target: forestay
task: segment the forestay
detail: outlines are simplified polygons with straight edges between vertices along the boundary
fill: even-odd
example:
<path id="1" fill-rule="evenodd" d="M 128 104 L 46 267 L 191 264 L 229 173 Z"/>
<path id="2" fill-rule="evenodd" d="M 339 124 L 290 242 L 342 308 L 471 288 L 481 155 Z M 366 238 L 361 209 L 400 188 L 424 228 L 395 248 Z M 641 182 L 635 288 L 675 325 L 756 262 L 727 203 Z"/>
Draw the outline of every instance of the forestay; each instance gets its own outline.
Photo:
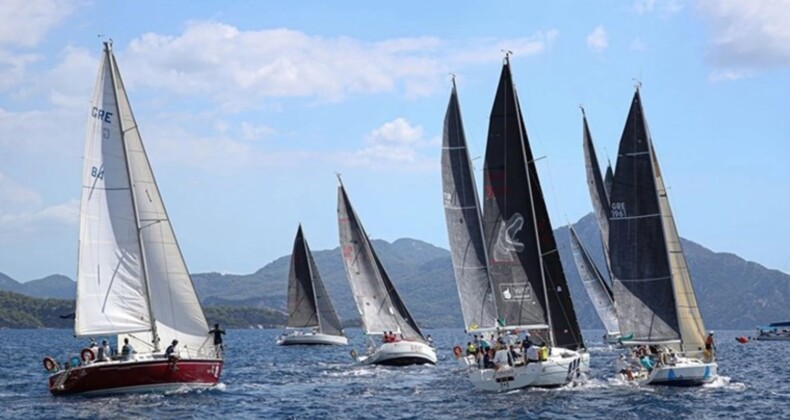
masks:
<path id="1" fill-rule="evenodd" d="M 614 297 L 621 333 L 625 335 L 633 334 L 633 341 L 644 342 L 666 342 L 680 339 L 680 334 L 665 236 L 651 150 L 651 142 L 644 118 L 638 89 L 634 96 L 621 139 L 611 193 L 611 211 L 609 241 Z"/>
<path id="2" fill-rule="evenodd" d="M 421 331 L 409 313 L 376 255 L 360 221 L 351 204 L 342 182 L 338 188 L 338 218 L 340 246 L 347 275 L 366 333 L 371 334 L 382 334 L 389 331 L 402 333 L 405 338 L 425 341 Z"/>
<path id="3" fill-rule="evenodd" d="M 470 331 L 480 328 L 496 328 L 497 314 L 488 269 L 486 252 L 481 221 L 480 207 L 470 158 L 466 142 L 455 83 L 453 80 L 453 87 L 444 122 L 443 140 L 441 161 L 442 167 L 443 198 L 449 242 L 451 251 L 456 283 L 460 300 L 465 330 Z"/>

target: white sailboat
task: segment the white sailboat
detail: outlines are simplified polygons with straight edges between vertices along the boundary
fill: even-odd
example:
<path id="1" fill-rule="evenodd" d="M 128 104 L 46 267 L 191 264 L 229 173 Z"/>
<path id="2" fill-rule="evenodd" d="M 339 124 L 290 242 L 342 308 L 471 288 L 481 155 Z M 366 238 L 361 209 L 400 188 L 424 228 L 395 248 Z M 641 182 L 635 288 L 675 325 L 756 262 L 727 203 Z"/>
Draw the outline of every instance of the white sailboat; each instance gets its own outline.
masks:
<path id="1" fill-rule="evenodd" d="M 136 351 L 125 356 L 96 361 L 96 353 L 90 348 L 83 349 L 81 363 L 62 370 L 53 359 L 48 357 L 53 374 L 49 378 L 49 389 L 54 394 L 90 394 L 170 390 L 185 387 L 208 387 L 218 383 L 224 361 L 208 337 L 209 329 L 173 231 L 143 145 L 110 44 L 106 42 L 90 110 L 83 171 L 75 329 L 76 337 L 117 336 L 119 351 L 127 340 Z M 174 343 L 178 340 L 172 357 L 165 357 L 164 347 Z"/>
<path id="2" fill-rule="evenodd" d="M 293 330 L 277 339 L 277 345 L 345 345 L 349 342 L 343 333 L 340 321 L 335 311 L 320 275 L 300 225 L 294 243 L 291 261 L 288 284 L 288 327 Z"/>
<path id="3" fill-rule="evenodd" d="M 491 115 L 485 161 L 484 203 L 482 216 L 478 202 L 454 84 L 446 115 L 442 155 L 444 205 L 456 279 L 467 332 L 499 334 L 516 331 L 529 331 L 536 345 L 541 341 L 550 347 L 543 359 L 526 362 L 522 355 L 509 363 L 493 367 L 485 365 L 482 357 L 462 356 L 460 349 L 455 350 L 459 363 L 466 368 L 468 378 L 477 389 L 496 392 L 528 387 L 549 387 L 565 385 L 589 368 L 589 355 L 585 350 L 557 250 L 511 75 L 509 61 L 506 56 Z M 507 346 L 497 352 L 508 352 Z"/>
<path id="4" fill-rule="evenodd" d="M 615 306 L 622 335 L 632 337 L 622 343 L 632 348 L 643 346 L 665 350 L 663 362 L 659 361 L 650 371 L 641 371 L 635 376 L 638 383 L 685 386 L 696 386 L 713 381 L 717 375 L 717 364 L 713 356 L 705 351 L 705 331 L 682 247 L 668 199 L 667 192 L 642 107 L 640 92 L 637 86 L 621 140 L 611 190 L 611 213 L 609 221 L 609 247 Z"/>
<path id="5" fill-rule="evenodd" d="M 341 180 L 338 175 L 340 183 L 338 189 L 338 219 L 340 246 L 347 275 L 368 341 L 364 355 L 358 355 L 352 350 L 352 355 L 358 363 L 402 366 L 416 364 L 434 364 L 438 361 L 434 348 L 430 346 L 403 302 L 375 252 L 361 223 L 352 206 Z M 377 344 L 375 337 L 388 340 Z"/>

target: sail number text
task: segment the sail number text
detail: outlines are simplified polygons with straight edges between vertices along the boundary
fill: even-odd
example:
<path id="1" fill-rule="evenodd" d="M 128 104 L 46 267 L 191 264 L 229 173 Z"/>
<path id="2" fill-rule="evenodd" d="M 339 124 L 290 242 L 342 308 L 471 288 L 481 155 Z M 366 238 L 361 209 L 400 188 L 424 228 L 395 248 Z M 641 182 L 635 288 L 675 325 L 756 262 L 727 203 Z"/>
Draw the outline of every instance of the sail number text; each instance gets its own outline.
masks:
<path id="1" fill-rule="evenodd" d="M 92 107 L 91 116 L 100 120 L 103 122 L 107 123 L 111 123 L 111 118 L 114 114 L 112 112 L 108 112 L 102 109 L 100 109 L 96 107 Z"/>
<path id="2" fill-rule="evenodd" d="M 94 166 L 93 165 L 91 172 L 91 174 L 92 176 L 103 180 L 104 172 L 104 168 L 100 169 Z"/>
<path id="3" fill-rule="evenodd" d="M 615 202 L 611 203 L 611 217 L 614 218 L 622 218 L 627 216 L 627 214 L 625 202 Z"/>

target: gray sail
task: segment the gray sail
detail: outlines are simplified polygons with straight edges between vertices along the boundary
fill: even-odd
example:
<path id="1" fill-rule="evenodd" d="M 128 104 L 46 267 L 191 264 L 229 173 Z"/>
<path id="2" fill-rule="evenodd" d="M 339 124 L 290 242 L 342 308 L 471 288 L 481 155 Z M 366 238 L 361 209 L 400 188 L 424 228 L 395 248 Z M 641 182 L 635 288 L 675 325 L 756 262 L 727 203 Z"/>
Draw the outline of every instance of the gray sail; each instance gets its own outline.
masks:
<path id="1" fill-rule="evenodd" d="M 609 230 L 610 200 L 603 180 L 601 176 L 600 169 L 596 153 L 594 147 L 586 116 L 583 109 L 583 144 L 588 188 L 599 228 L 605 260 L 608 268 L 610 264 L 609 259 Z"/>
<path id="2" fill-rule="evenodd" d="M 651 141 L 644 117 L 639 90 L 634 95 L 620 143 L 612 186 L 609 240 L 614 299 L 622 336 L 633 334 L 633 342 L 663 342 L 680 340 L 680 333 L 672 282 L 672 275 L 669 262 L 653 163 Z"/>
<path id="3" fill-rule="evenodd" d="M 466 331 L 472 331 L 478 328 L 492 328 L 496 326 L 497 316 L 488 269 L 486 252 L 481 221 L 480 207 L 471 163 L 465 137 L 455 83 L 454 83 L 444 122 L 444 127 L 441 162 L 442 166 L 443 197 L 448 235 L 457 287 Z"/>
<path id="4" fill-rule="evenodd" d="M 574 259 L 583 284 L 588 295 L 598 315 L 608 334 L 615 334 L 620 332 L 619 324 L 617 318 L 612 297 L 612 293 L 593 261 L 589 254 L 582 244 L 574 228 L 569 225 L 569 232 Z"/>
<path id="5" fill-rule="evenodd" d="M 607 197 L 611 198 L 611 191 L 613 180 L 614 174 L 612 168 L 611 163 L 607 163 L 607 167 L 604 180 L 604 184 Z"/>
<path id="6" fill-rule="evenodd" d="M 338 218 L 340 246 L 347 275 L 366 334 L 382 334 L 389 331 L 400 332 L 408 339 L 425 341 L 423 335 L 398 294 L 377 256 L 360 221 L 351 204 L 342 182 L 338 188 Z"/>
<path id="7" fill-rule="evenodd" d="M 318 327 L 320 332 L 325 334 L 338 335 L 342 334 L 340 322 L 324 286 L 308 245 L 305 239 L 300 224 L 295 240 L 291 260 L 288 289 L 288 310 L 289 316 L 288 327 L 296 328 Z"/>

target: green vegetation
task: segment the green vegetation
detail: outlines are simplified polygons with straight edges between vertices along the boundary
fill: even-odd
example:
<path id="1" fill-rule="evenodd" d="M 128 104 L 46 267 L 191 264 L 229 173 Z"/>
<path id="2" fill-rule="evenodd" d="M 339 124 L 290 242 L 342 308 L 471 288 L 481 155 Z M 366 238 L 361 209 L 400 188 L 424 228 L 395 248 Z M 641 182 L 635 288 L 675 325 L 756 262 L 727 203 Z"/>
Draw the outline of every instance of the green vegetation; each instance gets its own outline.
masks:
<path id="1" fill-rule="evenodd" d="M 0 328 L 72 328 L 75 301 L 71 300 L 34 298 L 13 292 L 0 291 Z M 267 328 L 285 325 L 287 317 L 283 313 L 266 308 L 208 306 L 203 309 L 210 324 L 219 323 L 225 327 L 238 328 L 262 325 Z"/>

